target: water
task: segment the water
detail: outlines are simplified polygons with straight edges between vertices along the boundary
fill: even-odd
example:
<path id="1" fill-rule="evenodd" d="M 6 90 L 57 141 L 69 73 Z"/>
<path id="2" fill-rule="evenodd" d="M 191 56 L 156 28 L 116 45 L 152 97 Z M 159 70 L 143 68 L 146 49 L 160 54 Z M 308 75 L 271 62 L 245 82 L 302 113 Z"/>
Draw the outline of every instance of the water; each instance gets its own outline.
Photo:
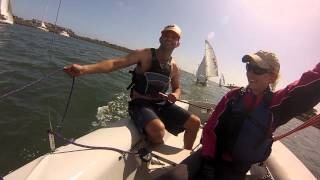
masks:
<path id="1" fill-rule="evenodd" d="M 55 127 L 61 120 L 71 84 L 72 79 L 63 72 L 59 72 L 52 77 L 21 92 L 0 101 L 0 177 L 30 161 L 48 152 L 49 148 L 46 131 L 49 127 L 49 119 Z M 92 63 L 108 58 L 125 55 L 123 52 L 83 41 L 51 34 L 32 28 L 17 25 L 9 26 L 0 24 L 0 95 L 10 91 L 46 75 L 68 64 L 77 63 L 81 64 Z M 107 126 L 110 122 L 127 116 L 127 110 L 128 92 L 126 88 L 131 79 L 128 68 L 108 74 L 97 74 L 80 77 L 76 79 L 74 92 L 72 96 L 71 105 L 63 126 L 62 133 L 67 137 L 79 137 L 98 128 Z M 316 177 L 320 178 L 319 146 L 320 130 L 313 128 L 309 128 L 284 140 L 285 144 L 303 161 Z M 219 88 L 216 83 L 210 82 L 207 88 L 194 86 L 194 75 L 183 71 L 181 82 L 183 90 L 182 95 L 183 99 L 206 101 L 217 103 L 221 97 L 228 90 Z M 294 120 L 281 129 L 291 129 L 302 122 Z"/>

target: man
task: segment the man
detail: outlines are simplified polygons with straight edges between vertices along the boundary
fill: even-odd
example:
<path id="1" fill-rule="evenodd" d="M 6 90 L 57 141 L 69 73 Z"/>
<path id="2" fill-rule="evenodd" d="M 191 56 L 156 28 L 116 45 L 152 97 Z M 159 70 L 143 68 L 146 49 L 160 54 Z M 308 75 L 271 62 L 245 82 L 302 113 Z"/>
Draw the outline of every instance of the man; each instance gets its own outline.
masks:
<path id="1" fill-rule="evenodd" d="M 179 82 L 180 73 L 175 60 L 171 57 L 172 51 L 180 45 L 181 29 L 176 25 L 167 25 L 161 32 L 161 36 L 159 40 L 160 44 L 159 49 L 148 48 L 134 51 L 126 56 L 112 59 L 105 60 L 95 64 L 83 65 L 75 64 L 65 67 L 64 71 L 72 76 L 76 76 L 93 73 L 106 73 L 136 64 L 136 68 L 132 72 L 133 76 L 132 81 L 128 88 L 131 88 L 129 107 L 129 113 L 140 132 L 144 132 L 151 143 L 156 144 L 162 144 L 165 130 L 166 129 L 171 133 L 176 135 L 185 130 L 184 139 L 184 149 L 191 149 L 195 140 L 200 124 L 200 120 L 197 116 L 189 114 L 188 112 L 173 103 L 181 96 L 181 90 Z M 170 83 L 172 92 L 166 96 L 165 93 L 168 89 Z"/>

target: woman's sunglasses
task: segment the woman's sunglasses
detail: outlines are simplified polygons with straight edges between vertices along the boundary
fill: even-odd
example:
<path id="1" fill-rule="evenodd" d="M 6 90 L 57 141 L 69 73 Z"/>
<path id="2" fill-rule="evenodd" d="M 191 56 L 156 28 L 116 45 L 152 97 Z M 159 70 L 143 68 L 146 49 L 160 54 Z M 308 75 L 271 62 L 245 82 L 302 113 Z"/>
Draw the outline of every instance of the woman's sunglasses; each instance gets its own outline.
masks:
<path id="1" fill-rule="evenodd" d="M 255 74 L 260 75 L 272 72 L 268 69 L 260 68 L 260 67 L 251 63 L 246 63 L 246 68 L 247 72 L 250 72 L 251 71 Z"/>

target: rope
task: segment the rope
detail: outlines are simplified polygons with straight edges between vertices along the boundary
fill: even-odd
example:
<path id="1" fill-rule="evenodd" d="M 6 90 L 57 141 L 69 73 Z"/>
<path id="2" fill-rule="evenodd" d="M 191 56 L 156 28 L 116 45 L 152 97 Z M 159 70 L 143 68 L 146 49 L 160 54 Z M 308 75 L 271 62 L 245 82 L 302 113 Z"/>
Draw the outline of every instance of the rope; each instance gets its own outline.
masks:
<path id="1" fill-rule="evenodd" d="M 73 79 L 71 87 L 68 98 L 67 102 L 62 118 L 59 123 L 56 127 L 57 131 L 60 132 L 62 128 L 62 126 L 64 122 L 65 116 L 66 118 L 67 111 L 68 111 L 71 99 L 71 94 L 72 96 L 75 81 L 75 77 L 73 77 Z M 59 3 L 56 15 L 54 24 L 55 26 L 56 27 L 58 19 L 61 6 L 62 2 L 62 0 L 59 0 Z M 54 35 L 52 32 L 51 40 L 51 44 L 50 48 L 52 51 L 54 43 L 55 40 Z M 49 56 L 50 61 L 52 61 L 52 56 Z M 51 125 L 51 122 L 49 118 L 49 122 Z"/>
<path id="2" fill-rule="evenodd" d="M 40 82 L 56 74 L 60 71 L 64 69 L 62 68 L 58 68 L 60 69 L 55 70 L 44 76 L 23 86 L 14 90 L 10 91 L 9 92 L 4 94 L 0 96 L 0 100 L 1 100 L 17 93 Z M 56 128 L 59 133 L 61 129 L 65 119 L 67 113 L 70 105 L 71 99 L 72 94 L 73 92 L 75 81 L 75 77 L 73 77 L 73 79 L 69 94 L 65 109 L 63 114 L 62 118 Z M 49 119 L 50 125 L 51 123 Z"/>
<path id="3" fill-rule="evenodd" d="M 63 0 L 60 0 L 59 3 L 57 12 L 55 20 L 55 26 L 58 20 L 59 13 L 62 1 Z"/>
<path id="4" fill-rule="evenodd" d="M 65 108 L 61 121 L 59 123 L 56 128 L 57 130 L 57 132 L 61 132 L 62 126 L 64 122 L 66 115 L 68 111 L 71 100 L 71 97 L 73 92 L 75 80 L 75 77 L 73 77 L 73 79 L 69 94 L 67 102 Z"/>
<path id="5" fill-rule="evenodd" d="M 62 0 L 60 0 L 59 3 L 57 11 L 54 26 L 55 24 L 55 28 L 56 27 L 59 15 L 60 8 L 61 6 Z M 51 47 L 50 48 L 52 51 L 54 42 L 54 36 L 52 32 L 51 36 L 52 34 L 51 38 L 52 36 L 51 41 L 51 45 L 50 43 Z M 52 60 L 52 56 L 50 56 L 49 60 L 50 58 L 50 62 Z"/>
<path id="6" fill-rule="evenodd" d="M 153 159 L 153 157 L 157 158 L 159 160 L 161 159 L 162 161 L 167 162 L 167 163 L 172 165 L 176 165 L 176 163 L 168 159 L 157 155 L 153 153 L 146 148 L 144 147 L 135 152 L 133 151 L 127 151 L 116 148 L 110 147 L 96 146 L 86 145 L 74 142 L 74 140 L 71 140 L 64 137 L 59 133 L 51 130 L 47 130 L 48 134 L 50 134 L 70 144 L 72 144 L 76 146 L 86 148 L 92 150 L 105 150 L 114 151 L 119 153 L 123 156 L 120 157 L 122 157 L 129 154 L 132 155 L 139 155 L 139 158 L 143 161 L 149 163 L 147 162 L 157 163 L 160 165 L 165 165 L 159 161 L 160 162 L 155 162 Z"/>
<path id="7" fill-rule="evenodd" d="M 211 108 L 206 107 L 194 104 L 187 101 L 183 100 L 176 99 L 176 101 L 191 105 L 192 106 L 202 109 L 204 109 L 208 111 L 213 110 L 215 107 L 215 105 Z M 160 92 L 159 94 L 165 98 L 167 99 L 168 97 L 168 95 Z"/>
<path id="8" fill-rule="evenodd" d="M 204 109 L 208 111 L 209 111 L 215 108 L 215 106 L 214 104 L 212 108 L 210 108 L 206 107 L 194 104 L 184 100 L 181 100 L 177 99 L 177 101 L 187 104 L 188 104 L 195 107 L 202 109 Z"/>
<path id="9" fill-rule="evenodd" d="M 287 136 L 292 134 L 293 133 L 301 130 L 315 124 L 320 122 L 320 114 L 316 115 L 312 117 L 308 120 L 304 122 L 304 123 L 290 131 L 284 134 L 277 136 L 273 138 L 275 142 L 276 141 L 277 141 Z"/>
<path id="10" fill-rule="evenodd" d="M 0 100 L 1 100 L 7 97 L 17 93 L 23 90 L 28 87 L 32 86 L 42 81 L 43 80 L 48 78 L 54 75 L 60 71 L 61 70 L 63 70 L 63 68 L 59 68 L 59 69 L 53 71 L 43 77 L 36 80 L 21 87 L 14 90 L 10 91 L 9 92 L 4 94 L 0 96 Z"/>
<path id="11" fill-rule="evenodd" d="M 62 136 L 60 133 L 52 131 L 53 130 L 50 130 L 46 131 L 50 134 L 51 134 L 60 139 L 61 139 L 70 144 L 74 144 L 73 145 L 85 148 L 91 149 L 108 150 L 114 151 L 119 153 L 122 154 L 138 154 L 138 152 L 127 151 L 116 148 L 110 147 L 106 147 L 96 146 L 86 145 L 78 143 L 77 143 Z"/>

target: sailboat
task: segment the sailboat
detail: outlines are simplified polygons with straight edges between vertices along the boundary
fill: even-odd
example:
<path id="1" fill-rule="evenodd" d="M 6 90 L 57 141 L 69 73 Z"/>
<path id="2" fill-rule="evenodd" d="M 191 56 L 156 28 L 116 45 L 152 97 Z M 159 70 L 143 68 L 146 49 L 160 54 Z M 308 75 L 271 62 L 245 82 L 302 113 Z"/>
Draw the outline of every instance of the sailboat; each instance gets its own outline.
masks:
<path id="1" fill-rule="evenodd" d="M 59 34 L 66 37 L 70 37 L 69 33 L 66 31 L 64 30 L 59 33 Z"/>
<path id="2" fill-rule="evenodd" d="M 217 77 L 218 75 L 218 69 L 216 57 L 213 50 L 212 46 L 208 40 L 205 40 L 205 53 L 203 58 L 197 70 L 196 75 L 196 84 L 200 84 L 206 87 L 209 76 L 210 77 Z"/>
<path id="3" fill-rule="evenodd" d="M 37 27 L 40 29 L 47 32 L 49 31 L 47 27 L 43 21 L 42 20 L 41 26 Z"/>
<path id="4" fill-rule="evenodd" d="M 225 84 L 225 79 L 223 73 L 221 73 L 219 81 L 219 87 L 226 85 Z"/>
<path id="5" fill-rule="evenodd" d="M 49 30 L 47 26 L 45 25 L 44 20 L 46 14 L 48 9 L 48 4 L 47 4 L 43 13 L 43 16 L 41 21 L 41 25 L 38 27 L 37 28 L 42 30 L 46 32 L 49 32 Z"/>
<path id="6" fill-rule="evenodd" d="M 0 22 L 2 23 L 9 24 L 13 24 L 14 22 L 12 13 L 11 2 L 10 0 L 1 0 L 1 5 L 0 18 Z"/>

